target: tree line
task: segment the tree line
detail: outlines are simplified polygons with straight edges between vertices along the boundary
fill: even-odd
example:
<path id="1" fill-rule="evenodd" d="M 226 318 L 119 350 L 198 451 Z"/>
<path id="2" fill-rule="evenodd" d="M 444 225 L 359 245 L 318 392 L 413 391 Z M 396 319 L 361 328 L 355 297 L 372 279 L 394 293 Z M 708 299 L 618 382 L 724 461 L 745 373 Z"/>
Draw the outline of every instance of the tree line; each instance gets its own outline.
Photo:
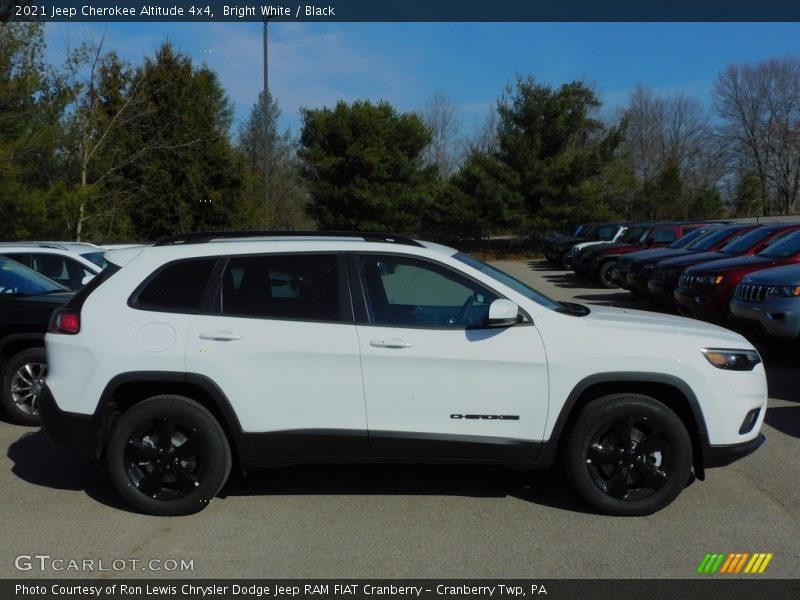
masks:
<path id="1" fill-rule="evenodd" d="M 302 108 L 300 134 L 279 130 L 280 109 L 274 98 L 261 96 L 235 132 L 233 106 L 216 73 L 166 42 L 135 66 L 123 60 L 100 37 L 66 49 L 63 65 L 47 64 L 42 24 L 3 24 L 0 35 L 0 239 L 156 239 L 173 233 L 207 229 L 371 229 L 412 233 L 443 240 L 469 240 L 500 233 L 536 236 L 580 222 L 619 219 L 689 219 L 785 214 L 795 211 L 800 183 L 800 58 L 789 56 L 727 67 L 715 80 L 710 108 L 687 94 L 665 95 L 637 86 L 622 109 L 603 117 L 601 97 L 582 80 L 554 86 L 521 74 L 507 86 L 477 132 L 466 136 L 455 106 L 439 92 L 415 112 L 400 112 L 388 102 L 356 101 L 319 109 Z"/>

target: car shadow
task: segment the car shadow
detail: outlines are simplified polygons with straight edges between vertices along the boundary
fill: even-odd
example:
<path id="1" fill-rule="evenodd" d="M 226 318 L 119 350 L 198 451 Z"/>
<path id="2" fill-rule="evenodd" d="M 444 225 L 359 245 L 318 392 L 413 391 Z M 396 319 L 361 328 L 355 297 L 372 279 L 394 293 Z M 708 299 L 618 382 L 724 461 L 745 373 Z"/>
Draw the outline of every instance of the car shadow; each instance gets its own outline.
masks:
<path id="1" fill-rule="evenodd" d="M 512 497 L 557 509 L 588 514 L 595 514 L 590 507 L 584 505 L 572 490 L 564 474 L 556 469 L 541 471 L 517 471 L 503 467 L 480 465 L 412 465 L 363 464 L 359 465 L 308 465 L 250 470 L 246 476 L 235 471 L 219 496 L 296 495 L 367 495 L 454 496 L 482 498 L 495 498 Z"/>
<path id="2" fill-rule="evenodd" d="M 24 481 L 39 486 L 68 491 L 82 491 L 94 500 L 111 507 L 131 512 L 133 511 L 120 499 L 108 478 L 103 461 L 91 458 L 76 457 L 54 446 L 39 429 L 24 434 L 9 446 L 7 456 L 13 463 L 11 472 Z"/>
<path id="3" fill-rule="evenodd" d="M 796 438 L 800 438 L 800 406 L 786 406 L 782 407 L 776 407 L 768 408 L 764 419 L 767 424 L 777 430 L 785 434 Z"/>
<path id="4" fill-rule="evenodd" d="M 251 469 L 245 477 L 235 466 L 220 496 L 299 495 L 428 495 L 501 498 L 510 496 L 541 505 L 572 512 L 594 514 L 591 508 L 583 504 L 572 491 L 563 473 L 557 470 L 530 472 L 492 466 L 476 465 L 305 465 L 268 469 Z M 9 446 L 7 455 L 13 464 L 11 471 L 14 475 L 31 484 L 54 489 L 82 492 L 94 500 L 107 506 L 128 512 L 136 512 L 118 496 L 109 479 L 102 461 L 89 458 L 76 457 L 52 445 L 40 430 L 26 433 Z"/>

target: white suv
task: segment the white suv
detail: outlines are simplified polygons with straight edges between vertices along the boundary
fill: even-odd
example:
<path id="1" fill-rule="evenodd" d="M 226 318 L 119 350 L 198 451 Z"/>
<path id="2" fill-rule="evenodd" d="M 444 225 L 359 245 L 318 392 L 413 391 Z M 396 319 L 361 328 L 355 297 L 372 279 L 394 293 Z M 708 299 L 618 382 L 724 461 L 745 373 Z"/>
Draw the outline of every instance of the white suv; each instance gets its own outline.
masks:
<path id="1" fill-rule="evenodd" d="M 73 242 L 47 242 L 25 241 L 23 242 L 0 242 L 0 254 L 21 263 L 73 291 L 79 289 L 101 271 L 105 265 L 103 257 L 104 249 L 89 243 Z"/>
<path id="2" fill-rule="evenodd" d="M 703 480 L 705 467 L 725 465 L 755 450 L 765 439 L 759 433 L 768 401 L 765 374 L 758 352 L 742 336 L 712 325 L 659 314 L 556 302 L 489 265 L 448 247 L 384 234 L 270 233 L 185 234 L 151 246 L 108 252 L 109 267 L 53 316 L 46 342 L 49 369 L 40 409 L 43 430 L 56 444 L 106 458 L 114 486 L 131 505 L 150 514 L 173 515 L 199 511 L 222 489 L 234 460 L 245 468 L 339 461 L 484 462 L 533 469 L 562 461 L 576 490 L 598 511 L 621 515 L 650 514 L 673 501 L 693 475 Z"/>

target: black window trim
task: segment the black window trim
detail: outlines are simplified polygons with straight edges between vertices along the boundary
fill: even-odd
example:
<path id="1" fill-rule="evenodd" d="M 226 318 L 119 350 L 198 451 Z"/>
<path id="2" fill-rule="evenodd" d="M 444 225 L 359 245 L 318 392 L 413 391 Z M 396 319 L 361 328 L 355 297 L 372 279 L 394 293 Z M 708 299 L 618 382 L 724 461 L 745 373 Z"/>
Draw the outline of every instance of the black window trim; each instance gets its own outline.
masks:
<path id="1" fill-rule="evenodd" d="M 381 324 L 373 322 L 370 318 L 367 306 L 366 292 L 358 269 L 357 262 L 359 256 L 384 256 L 428 263 L 442 269 L 446 270 L 475 284 L 489 291 L 499 299 L 508 299 L 506 295 L 494 288 L 464 272 L 425 256 L 393 252 L 369 251 L 358 252 L 350 251 L 347 255 L 350 275 L 349 280 L 352 288 L 351 295 L 354 300 L 355 318 L 355 325 L 376 327 L 449 331 L 461 331 L 492 330 L 501 328 L 484 325 L 460 326 L 436 326 L 420 324 Z M 527 312 L 517 303 L 523 319 L 510 327 L 523 326 L 533 326 L 533 321 Z"/>

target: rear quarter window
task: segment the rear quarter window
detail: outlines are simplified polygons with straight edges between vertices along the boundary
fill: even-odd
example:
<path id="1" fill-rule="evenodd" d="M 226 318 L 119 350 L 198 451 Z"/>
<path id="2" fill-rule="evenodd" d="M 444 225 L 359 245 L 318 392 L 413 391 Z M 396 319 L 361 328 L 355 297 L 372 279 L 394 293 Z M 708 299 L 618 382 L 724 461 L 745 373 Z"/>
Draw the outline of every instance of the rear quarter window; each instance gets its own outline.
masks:
<path id="1" fill-rule="evenodd" d="M 216 258 L 184 260 L 169 264 L 153 273 L 133 294 L 130 303 L 132 307 L 145 310 L 171 312 L 194 313 L 198 310 L 216 262 Z"/>

